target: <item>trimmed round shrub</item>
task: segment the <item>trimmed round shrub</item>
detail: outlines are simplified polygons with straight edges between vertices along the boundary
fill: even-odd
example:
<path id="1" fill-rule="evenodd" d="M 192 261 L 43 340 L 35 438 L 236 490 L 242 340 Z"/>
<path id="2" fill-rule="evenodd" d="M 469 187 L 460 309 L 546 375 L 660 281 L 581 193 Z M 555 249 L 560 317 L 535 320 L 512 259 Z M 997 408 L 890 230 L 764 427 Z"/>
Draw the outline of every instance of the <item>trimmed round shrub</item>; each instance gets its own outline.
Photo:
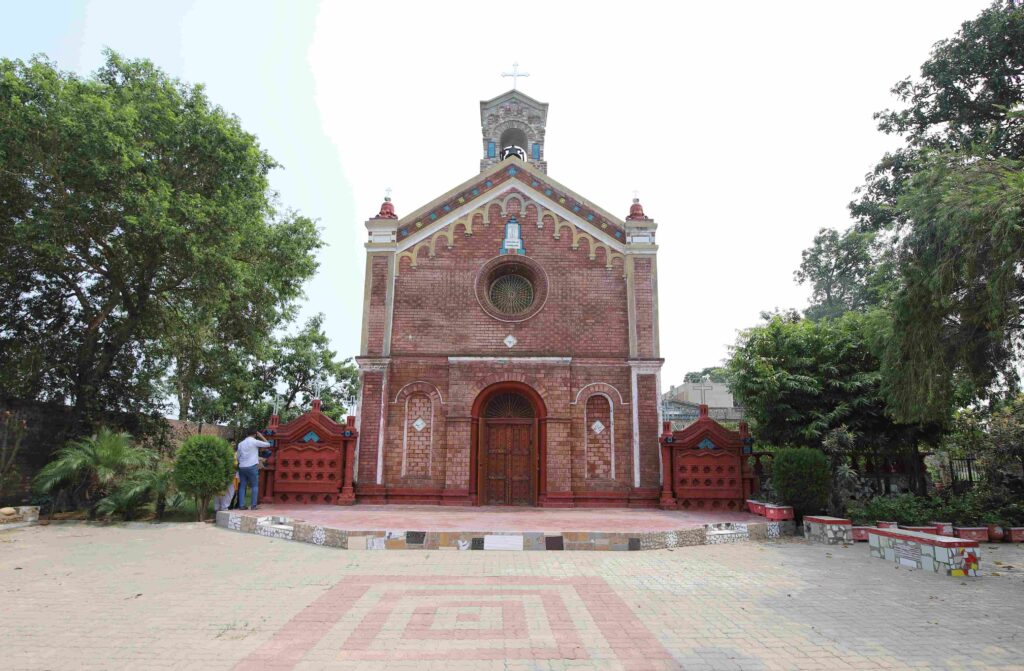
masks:
<path id="1" fill-rule="evenodd" d="M 774 490 L 786 505 L 792 506 L 797 515 L 820 513 L 827 505 L 831 477 L 827 458 L 821 451 L 809 448 L 784 448 L 775 451 L 772 466 L 772 481 Z"/>
<path id="2" fill-rule="evenodd" d="M 229 443 L 224 439 L 214 436 L 197 435 L 187 438 L 178 450 L 175 459 L 173 475 L 178 490 L 196 499 L 197 519 L 203 521 L 211 499 L 225 490 L 233 477 L 235 472 L 234 453 Z"/>

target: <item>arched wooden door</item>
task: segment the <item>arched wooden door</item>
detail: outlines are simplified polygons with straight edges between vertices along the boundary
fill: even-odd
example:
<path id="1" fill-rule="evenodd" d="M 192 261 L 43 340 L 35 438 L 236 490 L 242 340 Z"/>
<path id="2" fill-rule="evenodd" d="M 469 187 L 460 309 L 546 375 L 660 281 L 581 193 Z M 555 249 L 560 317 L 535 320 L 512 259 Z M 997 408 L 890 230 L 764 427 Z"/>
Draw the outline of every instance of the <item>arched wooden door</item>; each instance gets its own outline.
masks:
<path id="1" fill-rule="evenodd" d="M 497 393 L 488 401 L 481 419 L 481 444 L 479 470 L 480 505 L 532 506 L 537 502 L 537 458 L 538 428 L 534 410 L 529 400 L 522 395 L 514 392 Z"/>

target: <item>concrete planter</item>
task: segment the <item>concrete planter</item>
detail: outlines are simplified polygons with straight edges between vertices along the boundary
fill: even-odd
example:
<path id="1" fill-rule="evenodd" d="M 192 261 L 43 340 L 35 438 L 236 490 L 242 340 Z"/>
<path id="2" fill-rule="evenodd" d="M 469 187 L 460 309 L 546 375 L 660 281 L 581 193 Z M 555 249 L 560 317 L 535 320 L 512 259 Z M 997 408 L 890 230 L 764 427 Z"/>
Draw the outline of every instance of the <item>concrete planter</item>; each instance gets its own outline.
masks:
<path id="1" fill-rule="evenodd" d="M 765 515 L 768 520 L 775 521 L 792 520 L 795 516 L 792 506 L 781 506 L 766 504 L 765 509 Z"/>
<path id="2" fill-rule="evenodd" d="M 1008 527 L 1006 528 L 1008 540 L 1011 542 L 1024 542 L 1024 527 Z"/>
<path id="3" fill-rule="evenodd" d="M 900 525 L 899 528 L 902 529 L 924 533 L 928 533 L 933 534 L 942 535 L 936 525 L 918 526 L 914 526 Z"/>
<path id="4" fill-rule="evenodd" d="M 746 503 L 748 509 L 751 513 L 763 516 L 765 515 L 765 503 L 753 500 L 747 500 Z"/>
<path id="5" fill-rule="evenodd" d="M 867 542 L 869 538 L 869 531 L 876 527 L 864 526 L 852 526 L 852 537 L 855 542 Z"/>
<path id="6" fill-rule="evenodd" d="M 828 544 L 847 544 L 853 542 L 852 529 L 852 524 L 849 519 L 826 516 L 808 516 L 803 516 L 803 523 L 804 537 L 810 541 Z"/>
<path id="7" fill-rule="evenodd" d="M 929 523 L 935 526 L 939 535 L 951 536 L 955 535 L 954 534 L 953 528 L 954 526 L 952 522 L 947 522 L 933 521 Z"/>
<path id="8" fill-rule="evenodd" d="M 954 533 L 956 537 L 964 539 L 982 542 L 987 542 L 989 539 L 988 527 L 954 527 Z"/>

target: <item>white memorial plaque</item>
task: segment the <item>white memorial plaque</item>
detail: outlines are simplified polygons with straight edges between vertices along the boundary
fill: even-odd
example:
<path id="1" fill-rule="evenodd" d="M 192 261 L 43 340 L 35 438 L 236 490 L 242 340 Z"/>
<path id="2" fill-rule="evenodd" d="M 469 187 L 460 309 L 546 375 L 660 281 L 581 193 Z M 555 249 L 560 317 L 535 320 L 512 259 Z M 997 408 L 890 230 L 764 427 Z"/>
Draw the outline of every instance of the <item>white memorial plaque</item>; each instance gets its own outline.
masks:
<path id="1" fill-rule="evenodd" d="M 524 544 L 524 540 L 522 535 L 484 535 L 484 550 L 512 550 L 519 551 L 523 550 Z"/>

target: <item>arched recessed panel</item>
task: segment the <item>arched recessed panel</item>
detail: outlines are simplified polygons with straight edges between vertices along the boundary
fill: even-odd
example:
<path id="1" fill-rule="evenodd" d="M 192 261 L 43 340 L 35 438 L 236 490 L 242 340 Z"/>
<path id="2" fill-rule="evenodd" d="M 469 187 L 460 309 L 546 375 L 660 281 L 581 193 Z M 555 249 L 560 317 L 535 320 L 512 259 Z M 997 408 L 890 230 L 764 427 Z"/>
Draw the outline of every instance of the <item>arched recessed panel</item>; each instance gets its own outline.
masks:
<path id="1" fill-rule="evenodd" d="M 402 469 L 402 475 L 408 477 L 429 477 L 431 473 L 433 438 L 434 410 L 431 398 L 426 393 L 416 392 L 406 398 L 404 413 Z"/>
<path id="2" fill-rule="evenodd" d="M 587 399 L 583 430 L 584 430 L 586 451 L 586 468 L 587 478 L 606 479 L 614 479 L 614 420 L 611 405 L 607 397 L 602 394 L 594 394 Z"/>

